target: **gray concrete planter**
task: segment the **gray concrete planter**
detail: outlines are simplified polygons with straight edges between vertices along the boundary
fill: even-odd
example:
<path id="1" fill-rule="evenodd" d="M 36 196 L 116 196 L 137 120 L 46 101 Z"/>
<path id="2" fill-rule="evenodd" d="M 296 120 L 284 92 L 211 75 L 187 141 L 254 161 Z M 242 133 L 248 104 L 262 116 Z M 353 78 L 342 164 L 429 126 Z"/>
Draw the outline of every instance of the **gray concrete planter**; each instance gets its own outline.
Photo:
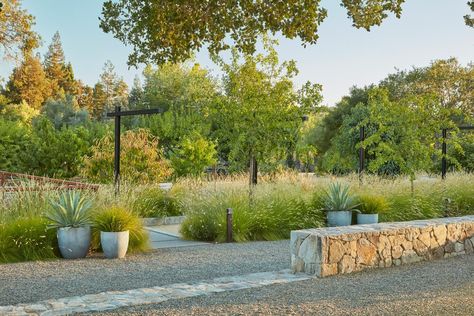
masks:
<path id="1" fill-rule="evenodd" d="M 357 214 L 357 223 L 360 224 L 373 224 L 378 223 L 378 214 Z"/>
<path id="2" fill-rule="evenodd" d="M 72 259 L 83 258 L 88 254 L 91 238 L 91 227 L 80 227 L 76 228 L 70 227 L 63 227 L 57 229 L 57 236 L 59 249 L 62 257 L 66 259 Z"/>
<path id="3" fill-rule="evenodd" d="M 327 214 L 327 223 L 329 227 L 342 226 L 347 226 L 351 225 L 352 221 L 352 211 L 328 211 Z"/>
<path id="4" fill-rule="evenodd" d="M 100 234 L 101 242 L 101 246 L 105 257 L 110 259 L 117 258 L 124 258 L 126 254 L 128 249 L 129 239 L 129 231 L 117 232 L 102 232 L 101 230 Z"/>

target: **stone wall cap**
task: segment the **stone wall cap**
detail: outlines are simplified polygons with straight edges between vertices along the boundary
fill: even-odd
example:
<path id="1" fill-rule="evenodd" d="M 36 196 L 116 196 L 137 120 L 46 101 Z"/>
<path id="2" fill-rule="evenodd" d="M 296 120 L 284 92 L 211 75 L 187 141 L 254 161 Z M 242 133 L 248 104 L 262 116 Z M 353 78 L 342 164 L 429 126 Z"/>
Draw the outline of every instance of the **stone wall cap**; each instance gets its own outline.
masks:
<path id="1" fill-rule="evenodd" d="M 331 227 L 308 229 L 292 231 L 293 234 L 317 235 L 326 237 L 327 236 L 335 236 L 349 234 L 369 232 L 376 232 L 387 231 L 396 229 L 417 228 L 421 228 L 445 224 L 455 224 L 469 222 L 474 222 L 474 215 L 468 215 L 470 216 L 456 217 L 449 217 L 424 220 L 420 220 L 400 222 L 390 222 L 374 224 L 354 225 L 349 226 Z"/>

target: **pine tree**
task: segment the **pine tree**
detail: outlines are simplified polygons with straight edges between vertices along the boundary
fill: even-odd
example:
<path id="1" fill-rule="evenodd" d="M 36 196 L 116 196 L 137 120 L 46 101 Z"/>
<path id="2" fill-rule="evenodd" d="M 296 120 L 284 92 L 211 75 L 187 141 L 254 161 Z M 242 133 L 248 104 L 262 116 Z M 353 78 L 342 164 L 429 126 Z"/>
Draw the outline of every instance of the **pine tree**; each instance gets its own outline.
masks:
<path id="1" fill-rule="evenodd" d="M 93 106 L 89 113 L 94 118 L 98 120 L 103 119 L 105 116 L 105 112 L 107 100 L 107 95 L 105 91 L 104 86 L 100 83 L 96 83 L 93 89 Z"/>
<path id="2" fill-rule="evenodd" d="M 78 80 L 76 89 L 77 89 L 76 97 L 79 107 L 88 111 L 88 112 L 92 117 L 92 114 L 94 106 L 94 89 L 91 87 L 82 83 L 82 82 Z"/>
<path id="3" fill-rule="evenodd" d="M 115 105 L 121 105 L 122 107 L 126 107 L 128 102 L 128 87 L 126 83 L 116 74 L 114 66 L 109 59 L 104 65 L 103 72 L 100 76 L 99 84 L 100 82 L 104 93 L 106 97 L 104 111 L 111 111 Z"/>
<path id="4" fill-rule="evenodd" d="M 44 65 L 47 76 L 51 83 L 52 95 L 55 98 L 60 98 L 64 96 L 64 94 L 69 94 L 73 95 L 77 93 L 77 83 L 74 78 L 72 66 L 70 63 L 66 63 L 59 32 L 56 32 L 52 38 L 52 42 L 49 46 L 47 54 L 45 56 Z"/>
<path id="5" fill-rule="evenodd" d="M 130 92 L 128 101 L 129 105 L 129 107 L 133 109 L 142 108 L 143 106 L 143 101 L 144 91 L 141 83 L 139 78 L 135 77 L 133 84 L 133 86 Z"/>
<path id="6" fill-rule="evenodd" d="M 66 64 L 65 69 L 65 75 L 64 79 L 60 84 L 60 86 L 64 89 L 65 93 L 73 95 L 77 95 L 78 93 L 78 81 L 75 80 L 74 75 L 72 64 L 70 62 Z"/>
<path id="7" fill-rule="evenodd" d="M 32 107 L 36 109 L 40 109 L 41 105 L 47 98 L 51 96 L 51 86 L 38 56 L 35 56 L 30 52 L 24 54 L 24 60 L 21 65 L 13 70 L 6 87 L 6 95 L 12 102 L 17 103 L 24 101 L 28 103 Z"/>

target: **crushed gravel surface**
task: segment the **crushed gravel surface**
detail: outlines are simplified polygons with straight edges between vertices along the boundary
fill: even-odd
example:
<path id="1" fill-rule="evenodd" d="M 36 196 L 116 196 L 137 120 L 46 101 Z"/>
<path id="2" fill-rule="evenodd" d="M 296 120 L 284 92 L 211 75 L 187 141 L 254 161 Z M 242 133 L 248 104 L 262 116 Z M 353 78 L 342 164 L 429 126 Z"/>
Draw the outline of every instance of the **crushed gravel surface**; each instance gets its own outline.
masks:
<path id="1" fill-rule="evenodd" d="M 426 262 L 386 269 L 369 270 L 354 274 L 269 286 L 261 288 L 219 293 L 205 296 L 169 301 L 153 305 L 144 305 L 115 310 L 101 315 L 244 315 L 474 315 L 474 255 L 436 261 Z"/>
<path id="2" fill-rule="evenodd" d="M 284 241 L 239 243 L 211 245 L 192 247 L 163 249 L 140 255 L 130 255 L 121 260 L 110 260 L 99 257 L 76 260 L 60 260 L 0 265 L 0 305 L 35 302 L 47 299 L 98 293 L 105 291 L 123 290 L 164 285 L 183 282 L 194 282 L 220 277 L 260 272 L 280 270 L 289 268 L 289 240 Z"/>

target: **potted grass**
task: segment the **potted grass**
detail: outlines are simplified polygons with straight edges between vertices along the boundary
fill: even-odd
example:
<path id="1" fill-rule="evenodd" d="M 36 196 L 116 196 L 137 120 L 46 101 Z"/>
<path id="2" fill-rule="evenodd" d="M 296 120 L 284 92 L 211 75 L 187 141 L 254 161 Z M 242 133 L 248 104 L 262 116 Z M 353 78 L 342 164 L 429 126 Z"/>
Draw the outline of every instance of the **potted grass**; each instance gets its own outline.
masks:
<path id="1" fill-rule="evenodd" d="M 138 226 L 136 225 L 141 225 L 139 218 L 127 209 L 117 206 L 113 206 L 99 212 L 94 217 L 94 229 L 100 232 L 100 242 L 102 250 L 106 258 L 112 259 L 113 258 L 124 258 L 128 250 L 130 230 Z"/>
<path id="2" fill-rule="evenodd" d="M 360 195 L 359 200 L 360 205 L 359 207 L 360 213 L 357 214 L 357 224 L 371 224 L 378 223 L 379 219 L 379 214 L 385 212 L 389 209 L 389 205 L 387 201 L 383 196 L 373 195 Z"/>
<path id="3" fill-rule="evenodd" d="M 332 183 L 328 189 L 325 193 L 324 204 L 324 209 L 327 213 L 327 223 L 329 227 L 340 226 L 346 226 L 351 225 L 352 221 L 352 212 L 354 211 L 359 212 L 356 208 L 358 205 L 356 198 L 350 194 L 349 187 L 348 185 L 343 185 L 339 183 Z"/>
<path id="4" fill-rule="evenodd" d="M 91 222 L 90 209 L 92 205 L 91 201 L 80 195 L 80 192 L 72 191 L 68 191 L 61 194 L 58 200 L 50 200 L 50 208 L 46 213 L 46 218 L 50 221 L 49 228 L 56 228 L 59 250 L 62 257 L 66 259 L 71 259 L 84 258 L 87 254 L 89 249 L 91 238 Z"/>

